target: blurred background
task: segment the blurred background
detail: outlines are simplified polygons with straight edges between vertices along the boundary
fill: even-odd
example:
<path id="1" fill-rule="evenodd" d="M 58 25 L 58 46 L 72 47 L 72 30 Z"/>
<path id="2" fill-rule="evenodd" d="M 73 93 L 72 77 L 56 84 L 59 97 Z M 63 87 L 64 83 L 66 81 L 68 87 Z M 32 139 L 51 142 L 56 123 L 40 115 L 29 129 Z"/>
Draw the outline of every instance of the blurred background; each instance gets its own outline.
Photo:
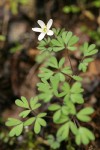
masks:
<path id="1" fill-rule="evenodd" d="M 95 43 L 98 49 L 100 49 L 100 0 L 0 0 L 0 150 L 36 150 L 52 150 L 48 147 L 47 147 L 44 140 L 38 137 L 38 141 L 32 131 L 26 131 L 26 134 L 21 136 L 17 138 L 9 138 L 8 134 L 9 130 L 5 125 L 5 121 L 6 121 L 8 117 L 16 117 L 20 110 L 20 109 L 15 106 L 14 101 L 22 95 L 29 99 L 31 97 L 35 95 L 37 91 L 36 84 L 39 80 L 37 76 L 39 67 L 43 64 L 40 56 L 39 58 L 39 52 L 36 47 L 37 47 L 37 40 L 38 34 L 32 31 L 32 27 L 37 27 L 37 20 L 39 19 L 45 22 L 52 18 L 54 20 L 53 27 L 60 28 L 64 28 L 68 31 L 71 30 L 75 34 L 81 38 L 77 46 L 78 48 L 84 42 Z M 100 52 L 95 57 L 95 61 L 90 64 L 86 73 L 84 73 L 83 78 L 84 78 L 83 85 L 86 91 L 85 97 L 87 104 L 90 103 L 96 110 L 92 117 L 91 127 L 96 137 L 96 141 L 86 147 L 82 146 L 76 150 L 100 150 L 100 88 Z M 77 67 L 77 61 L 81 58 L 78 50 L 71 55 L 71 60 L 74 67 Z M 67 150 L 63 146 L 60 150 Z"/>

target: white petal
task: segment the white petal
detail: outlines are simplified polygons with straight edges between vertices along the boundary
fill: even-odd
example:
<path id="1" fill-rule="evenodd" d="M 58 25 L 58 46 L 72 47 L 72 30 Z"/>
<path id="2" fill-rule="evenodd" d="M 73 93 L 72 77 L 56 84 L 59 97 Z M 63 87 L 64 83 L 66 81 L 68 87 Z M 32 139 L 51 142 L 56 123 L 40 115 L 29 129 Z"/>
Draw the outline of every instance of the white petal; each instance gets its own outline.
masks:
<path id="1" fill-rule="evenodd" d="M 41 33 L 38 38 L 39 41 L 41 41 L 44 37 L 46 34 L 47 33 Z"/>
<path id="2" fill-rule="evenodd" d="M 32 28 L 33 31 L 38 32 L 42 32 L 42 29 L 40 28 Z"/>
<path id="3" fill-rule="evenodd" d="M 45 24 L 42 20 L 39 20 L 37 21 L 38 23 L 41 27 L 42 28 L 44 28 Z"/>
<path id="4" fill-rule="evenodd" d="M 51 36 L 55 33 L 51 30 L 49 30 L 47 33 L 47 35 Z"/>
<path id="5" fill-rule="evenodd" d="M 54 20 L 50 19 L 47 24 L 47 29 L 50 29 L 53 23 L 53 21 Z"/>

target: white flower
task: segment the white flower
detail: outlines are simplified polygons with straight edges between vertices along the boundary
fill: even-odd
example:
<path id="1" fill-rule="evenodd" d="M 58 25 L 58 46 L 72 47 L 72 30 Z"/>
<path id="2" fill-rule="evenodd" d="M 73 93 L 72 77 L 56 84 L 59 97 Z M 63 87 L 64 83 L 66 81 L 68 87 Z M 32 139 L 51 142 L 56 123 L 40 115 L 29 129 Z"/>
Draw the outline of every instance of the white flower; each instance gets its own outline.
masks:
<path id="1" fill-rule="evenodd" d="M 36 26 L 36 28 L 32 28 L 32 30 L 36 32 L 40 32 L 40 36 L 39 34 L 38 39 L 40 42 L 44 37 L 46 34 L 50 36 L 52 36 L 54 34 L 52 30 L 50 30 L 50 29 L 52 25 L 53 21 L 54 20 L 50 19 L 47 24 L 46 26 L 45 23 L 41 20 L 39 20 L 37 21 L 41 28 L 37 28 Z"/>

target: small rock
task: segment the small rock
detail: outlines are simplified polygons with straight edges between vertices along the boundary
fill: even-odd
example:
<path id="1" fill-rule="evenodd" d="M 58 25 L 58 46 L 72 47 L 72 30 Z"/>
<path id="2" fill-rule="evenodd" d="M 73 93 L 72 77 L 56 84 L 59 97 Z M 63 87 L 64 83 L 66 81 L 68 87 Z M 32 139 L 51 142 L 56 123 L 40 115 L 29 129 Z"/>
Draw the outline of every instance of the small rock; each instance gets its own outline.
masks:
<path id="1" fill-rule="evenodd" d="M 11 43 L 20 41 L 22 36 L 24 35 L 27 30 L 28 26 L 28 23 L 26 21 L 22 21 L 18 22 L 19 21 L 11 23 L 8 35 L 8 41 Z"/>

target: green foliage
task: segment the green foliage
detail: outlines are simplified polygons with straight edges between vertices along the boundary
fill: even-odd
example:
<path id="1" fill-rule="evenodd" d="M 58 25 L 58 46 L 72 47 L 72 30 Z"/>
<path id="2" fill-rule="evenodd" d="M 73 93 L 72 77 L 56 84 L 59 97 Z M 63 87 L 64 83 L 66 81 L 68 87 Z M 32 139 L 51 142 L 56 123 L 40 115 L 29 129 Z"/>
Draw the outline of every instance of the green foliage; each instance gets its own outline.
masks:
<path id="1" fill-rule="evenodd" d="M 6 123 L 7 126 L 16 126 L 10 131 L 9 136 L 12 137 L 15 135 L 18 136 L 22 133 L 23 129 L 23 122 L 17 119 L 12 118 L 8 118 L 8 121 Z"/>
<path id="2" fill-rule="evenodd" d="M 100 8 L 100 1 L 99 0 L 95 0 L 92 2 L 92 6 L 94 6 L 98 8 Z"/>
<path id="3" fill-rule="evenodd" d="M 94 140 L 95 138 L 92 132 L 88 129 L 84 127 L 80 127 L 77 134 L 75 138 L 77 146 L 78 145 L 82 144 L 81 143 L 85 145 L 86 145 L 91 141 L 89 140 Z"/>
<path id="4" fill-rule="evenodd" d="M 73 146 L 69 145 L 67 146 L 67 150 L 75 150 L 75 148 Z"/>
<path id="5" fill-rule="evenodd" d="M 81 10 L 78 6 L 72 5 L 68 6 L 66 6 L 63 8 L 63 12 L 66 13 L 79 13 Z"/>
<path id="6" fill-rule="evenodd" d="M 50 146 L 51 144 L 51 148 L 56 149 L 60 147 L 60 144 L 61 140 L 62 139 L 58 138 L 55 139 L 53 135 L 48 135 L 48 142 Z"/>
<path id="7" fill-rule="evenodd" d="M 18 13 L 18 5 L 20 4 L 25 5 L 30 1 L 28 0 L 10 0 L 10 8 L 13 15 L 19 14 Z"/>
<path id="8" fill-rule="evenodd" d="M 77 113 L 77 118 L 81 121 L 85 122 L 89 122 L 91 119 L 88 115 L 92 114 L 94 112 L 93 108 L 89 107 L 85 108 L 84 108 Z"/>
<path id="9" fill-rule="evenodd" d="M 46 113 L 40 113 L 38 114 L 34 111 L 37 109 L 41 106 L 41 103 L 38 102 L 38 97 L 33 98 L 33 96 L 30 100 L 30 102 L 28 102 L 26 98 L 22 96 L 20 101 L 20 99 L 17 99 L 15 102 L 16 105 L 25 109 L 27 110 L 25 110 L 20 113 L 19 114 L 20 117 L 25 118 L 31 113 L 35 114 L 34 115 L 34 117 L 30 117 L 30 118 L 24 121 L 20 121 L 19 119 L 12 118 L 8 118 L 8 121 L 6 122 L 6 126 L 14 126 L 11 130 L 9 134 L 10 137 L 14 136 L 18 136 L 22 133 L 25 126 L 28 126 L 33 124 L 34 122 L 34 131 L 37 135 L 41 130 L 41 126 L 46 126 L 46 121 L 42 118 L 46 116 Z"/>
<path id="10" fill-rule="evenodd" d="M 96 49 L 96 45 L 94 44 L 89 45 L 86 41 L 83 46 L 82 45 L 81 49 L 83 53 L 84 57 L 90 56 L 95 54 L 99 51 Z"/>
<path id="11" fill-rule="evenodd" d="M 10 53 L 15 53 L 22 50 L 23 48 L 24 47 L 20 44 L 16 44 L 15 46 L 10 49 Z"/>
<path id="12" fill-rule="evenodd" d="M 38 97 L 40 98 L 38 99 L 42 99 L 46 102 L 50 101 L 53 96 L 53 92 L 51 87 L 49 83 L 44 79 L 44 81 L 42 78 L 42 82 L 37 84 L 39 92 L 40 91 L 41 92 Z"/>
<path id="13" fill-rule="evenodd" d="M 79 65 L 78 69 L 81 71 L 82 70 L 84 72 L 86 72 L 88 65 L 88 64 L 94 60 L 93 58 L 84 58 L 84 59 Z"/>
<path id="14" fill-rule="evenodd" d="M 83 91 L 82 86 L 81 88 L 81 83 L 77 82 L 74 83 L 72 87 L 70 87 L 70 86 L 66 81 L 62 87 L 63 92 L 60 94 L 66 97 L 64 97 L 64 102 L 67 103 L 68 101 L 72 101 L 74 103 L 82 104 L 84 102 L 83 97 L 83 95 L 81 94 Z"/>
<path id="15" fill-rule="evenodd" d="M 39 46 L 37 47 L 39 50 L 46 51 L 52 51 L 57 52 L 62 50 L 67 49 L 71 51 L 77 50 L 76 49 L 75 43 L 76 44 L 78 42 L 79 38 L 77 36 L 73 35 L 74 34 L 70 31 L 61 30 L 57 29 L 57 31 L 55 28 L 54 32 L 55 34 L 55 38 L 52 39 L 48 38 L 43 40 L 39 42 Z"/>
<path id="16" fill-rule="evenodd" d="M 86 41 L 81 48 L 81 50 L 83 54 L 83 59 L 80 63 L 78 67 L 79 70 L 85 72 L 86 72 L 87 68 L 89 63 L 93 61 L 93 58 L 90 57 L 98 52 L 97 48 L 96 50 L 96 45 L 94 44 L 89 45 Z M 88 58 L 87 59 L 87 57 L 88 57 Z"/>
<path id="17" fill-rule="evenodd" d="M 81 0 L 83 1 L 79 1 L 77 5 L 70 5 L 64 6 L 64 9 L 63 7 L 62 11 L 67 14 L 70 13 L 76 14 L 81 13 L 82 15 L 83 11 L 83 7 L 84 9 L 85 10 L 86 10 L 90 13 L 92 14 L 91 8 L 95 8 L 94 7 L 99 9 L 100 7 L 100 1 L 98 0 L 90 0 L 92 1 L 85 0 Z"/>
<path id="18" fill-rule="evenodd" d="M 68 121 L 68 122 L 64 124 L 58 129 L 57 133 L 57 137 L 59 137 L 63 140 L 68 139 L 70 129 L 71 131 L 74 135 L 77 135 L 78 131 L 77 127 L 72 121 Z"/>
<path id="19" fill-rule="evenodd" d="M 51 57 L 51 54 L 47 51 L 45 51 L 36 56 L 35 61 L 36 59 L 36 62 L 40 64 L 47 59 Z"/>
<path id="20" fill-rule="evenodd" d="M 27 99 L 25 97 L 21 96 L 21 100 L 19 99 L 18 98 L 15 102 L 16 105 L 23 108 L 27 108 L 28 110 L 29 106 Z"/>
<path id="21" fill-rule="evenodd" d="M 90 29 L 86 26 L 82 26 L 81 30 L 86 33 L 90 38 L 91 36 L 91 38 L 95 43 L 97 46 L 100 46 L 100 39 L 99 41 L 100 37 L 100 28 L 99 26 L 96 30 L 92 30 Z"/>
<path id="22" fill-rule="evenodd" d="M 0 41 L 5 41 L 6 39 L 7 38 L 3 35 L 0 35 Z"/>
<path id="23" fill-rule="evenodd" d="M 65 77 L 64 74 L 68 75 L 72 75 L 72 72 L 71 67 L 64 67 L 65 59 L 64 57 L 58 62 L 56 58 L 52 56 L 49 60 L 46 67 L 44 67 L 40 68 L 41 73 L 38 75 L 40 78 L 45 78 L 46 80 L 50 79 L 53 75 L 57 75 L 61 81 L 65 81 Z M 47 69 L 50 67 L 52 69 Z M 73 77 L 74 79 L 74 76 Z"/>
<path id="24" fill-rule="evenodd" d="M 41 126 L 45 126 L 44 127 L 46 126 L 46 122 L 42 117 L 40 113 L 36 118 L 34 126 L 34 131 L 37 135 L 41 130 Z M 45 115 L 46 115 L 46 114 L 45 113 Z M 44 117 L 44 116 L 43 115 L 43 117 Z"/>
<path id="25" fill-rule="evenodd" d="M 95 111 L 92 107 L 84 107 L 84 101 L 83 94 L 84 90 L 82 87 L 82 77 L 79 75 L 74 73 L 74 70 L 72 70 L 72 66 L 66 66 L 65 57 L 59 59 L 55 57 L 55 53 L 63 50 L 72 52 L 77 49 L 76 44 L 78 42 L 79 38 L 70 31 L 65 31 L 65 29 L 59 30 L 61 29 L 53 29 L 55 35 L 51 38 L 46 38 L 39 42 L 38 48 L 42 51 L 40 59 L 40 55 L 36 62 L 40 63 L 43 62 L 43 67 L 41 67 L 38 75 L 40 79 L 40 81 L 37 86 L 39 93 L 37 97 L 32 97 L 29 101 L 24 97 L 22 95 L 21 99 L 18 99 L 14 102 L 17 106 L 22 108 L 20 113 L 18 114 L 21 119 L 9 118 L 7 122 L 6 121 L 6 126 L 10 127 L 11 126 L 12 128 L 9 134 L 11 137 L 15 136 L 19 136 L 27 126 L 32 126 L 35 134 L 43 133 L 42 128 L 47 126 L 51 128 L 51 122 L 55 130 L 50 130 L 49 135 L 48 134 L 48 130 L 46 130 L 44 136 L 49 136 L 47 140 L 52 149 L 60 148 L 60 143 L 63 141 L 68 141 L 67 150 L 74 150 L 74 148 L 71 144 L 71 137 L 75 138 L 76 145 L 80 145 L 82 144 L 87 145 L 90 141 L 95 139 L 93 133 L 85 127 L 81 126 L 85 123 L 91 121 L 90 115 Z M 85 72 L 89 63 L 93 60 L 92 56 L 97 53 L 98 49 L 97 51 L 95 44 L 84 43 L 79 52 L 82 53 L 82 58 L 79 64 L 77 71 L 79 70 Z M 69 52 L 67 54 L 69 59 L 70 57 Z M 43 118 L 47 118 L 48 125 L 45 119 Z M 48 118 L 50 118 L 50 121 L 48 121 Z M 44 57 L 46 53 L 46 58 Z M 43 112 L 40 111 L 43 110 Z M 70 144 L 69 142 L 70 139 Z"/>

